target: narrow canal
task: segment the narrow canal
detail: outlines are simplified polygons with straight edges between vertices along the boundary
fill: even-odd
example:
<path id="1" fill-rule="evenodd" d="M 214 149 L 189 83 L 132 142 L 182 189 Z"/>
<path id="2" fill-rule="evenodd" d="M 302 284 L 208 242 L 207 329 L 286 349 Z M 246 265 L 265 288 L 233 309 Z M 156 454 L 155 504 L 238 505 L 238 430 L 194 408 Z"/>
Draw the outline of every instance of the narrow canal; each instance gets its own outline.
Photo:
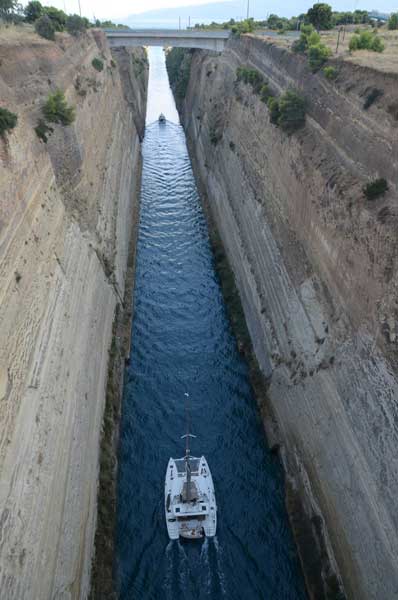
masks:
<path id="1" fill-rule="evenodd" d="M 146 131 L 143 148 L 144 157 L 132 341 L 132 360 L 126 371 L 119 455 L 118 505 L 116 572 L 120 600 L 193 600 L 203 598 L 237 600 L 301 600 L 305 598 L 304 586 L 284 506 L 282 473 L 278 462 L 267 449 L 256 405 L 249 382 L 247 366 L 237 350 L 214 268 L 206 224 L 195 185 L 185 141 L 168 83 L 163 51 L 155 48 L 150 50 L 150 73 Z M 185 431 L 184 392 L 190 393 L 192 432 L 197 436 L 192 443 L 192 454 L 206 456 L 213 475 L 218 506 L 218 529 L 216 538 L 202 542 L 170 542 L 166 530 L 163 503 L 165 469 L 169 458 L 184 456 L 184 441 L 179 438 Z M 169 119 L 165 126 L 156 122 L 160 111 Z"/>

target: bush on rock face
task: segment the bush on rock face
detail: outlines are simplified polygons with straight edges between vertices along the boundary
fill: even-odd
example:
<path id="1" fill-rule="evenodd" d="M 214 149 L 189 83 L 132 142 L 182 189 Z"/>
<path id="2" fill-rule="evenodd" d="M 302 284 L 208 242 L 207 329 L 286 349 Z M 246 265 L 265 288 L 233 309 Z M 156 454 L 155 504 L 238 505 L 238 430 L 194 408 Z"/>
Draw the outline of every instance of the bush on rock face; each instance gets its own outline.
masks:
<path id="1" fill-rule="evenodd" d="M 251 84 L 255 93 L 259 93 L 262 86 L 264 82 L 264 79 L 261 73 L 255 69 L 244 67 L 238 67 L 236 73 L 237 77 L 237 81 L 242 81 L 246 84 Z"/>
<path id="2" fill-rule="evenodd" d="M 326 78 L 330 80 L 332 80 L 336 79 L 338 73 L 336 68 L 331 66 L 326 66 L 328 67 L 324 67 L 323 72 Z"/>
<path id="3" fill-rule="evenodd" d="M 47 125 L 47 124 L 43 119 L 39 119 L 37 126 L 35 127 L 35 131 L 38 137 L 45 143 L 47 143 L 49 135 L 53 132 L 53 128 Z"/>
<path id="4" fill-rule="evenodd" d="M 65 126 L 69 125 L 75 120 L 75 109 L 67 104 L 64 94 L 61 90 L 57 90 L 54 94 L 50 94 L 42 110 L 46 121 L 54 123 L 59 123 Z"/>
<path id="5" fill-rule="evenodd" d="M 306 113 L 305 108 L 305 100 L 293 90 L 287 90 L 279 99 L 279 112 L 278 125 L 286 132 L 291 133 L 304 126 Z"/>
<path id="6" fill-rule="evenodd" d="M 16 127 L 18 117 L 17 115 L 4 108 L 0 108 L 0 136 L 4 137 L 5 134 Z"/>
<path id="7" fill-rule="evenodd" d="M 277 99 L 271 96 L 268 100 L 267 105 L 270 115 L 270 122 L 275 125 L 278 125 L 279 118 L 280 116 L 279 103 Z"/>
<path id="8" fill-rule="evenodd" d="M 92 66 L 98 71 L 100 72 L 103 70 L 104 66 L 104 64 L 102 60 L 98 58 L 94 58 L 92 62 Z"/>
<path id="9" fill-rule="evenodd" d="M 365 195 L 368 200 L 373 200 L 385 194 L 388 189 L 388 184 L 385 178 L 377 178 L 370 182 L 365 186 L 363 190 Z"/>

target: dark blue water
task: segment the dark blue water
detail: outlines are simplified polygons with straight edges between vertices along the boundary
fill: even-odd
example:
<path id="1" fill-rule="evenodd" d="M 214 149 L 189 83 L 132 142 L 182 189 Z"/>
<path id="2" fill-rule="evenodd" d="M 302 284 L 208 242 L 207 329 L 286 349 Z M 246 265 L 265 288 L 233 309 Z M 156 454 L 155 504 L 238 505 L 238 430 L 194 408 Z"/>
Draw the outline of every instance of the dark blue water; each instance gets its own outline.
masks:
<path id="1" fill-rule="evenodd" d="M 143 148 L 144 158 L 132 342 L 132 360 L 126 371 L 119 457 L 118 508 L 116 569 L 121 599 L 191 600 L 203 598 L 241 600 L 296 600 L 305 598 L 304 588 L 284 506 L 282 473 L 278 462 L 267 450 L 255 400 L 249 384 L 247 366 L 237 350 L 214 269 L 206 224 L 197 193 L 182 129 L 179 124 L 169 91 L 162 51 L 153 49 L 150 55 L 151 74 L 149 94 L 148 120 Z M 192 454 L 207 456 L 214 480 L 218 509 L 217 538 L 203 542 L 169 542 L 163 512 L 164 477 L 169 456 L 178 457 L 184 454 L 184 442 L 179 438 L 185 431 L 184 392 L 190 393 L 192 431 L 197 437 L 192 444 Z M 161 111 L 175 120 L 163 126 L 150 120 Z"/>

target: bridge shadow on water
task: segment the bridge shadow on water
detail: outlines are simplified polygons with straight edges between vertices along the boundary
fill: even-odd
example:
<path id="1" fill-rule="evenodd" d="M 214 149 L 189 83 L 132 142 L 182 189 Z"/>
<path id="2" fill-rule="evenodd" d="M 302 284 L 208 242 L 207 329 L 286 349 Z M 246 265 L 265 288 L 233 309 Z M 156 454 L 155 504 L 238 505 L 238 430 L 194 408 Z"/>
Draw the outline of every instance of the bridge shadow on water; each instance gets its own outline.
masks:
<path id="1" fill-rule="evenodd" d="M 155 121 L 147 126 L 143 148 L 144 159 L 133 322 L 131 364 L 126 367 L 119 455 L 116 574 L 121 599 L 185 600 L 206 598 L 236 600 L 305 600 L 304 587 L 284 505 L 282 472 L 278 460 L 267 450 L 262 426 L 248 378 L 247 366 L 238 352 L 227 316 L 209 244 L 206 222 L 200 205 L 181 125 L 168 121 L 164 126 Z M 216 538 L 198 542 L 170 542 L 166 532 L 163 502 L 165 472 L 169 456 L 178 457 L 184 454 L 184 394 L 190 392 L 192 431 L 197 437 L 192 444 L 193 455 L 206 455 L 213 476 L 218 506 L 218 528 Z M 151 73 L 148 121 L 152 121 L 156 111 L 176 115 L 170 96 L 162 51 L 150 50 Z"/>

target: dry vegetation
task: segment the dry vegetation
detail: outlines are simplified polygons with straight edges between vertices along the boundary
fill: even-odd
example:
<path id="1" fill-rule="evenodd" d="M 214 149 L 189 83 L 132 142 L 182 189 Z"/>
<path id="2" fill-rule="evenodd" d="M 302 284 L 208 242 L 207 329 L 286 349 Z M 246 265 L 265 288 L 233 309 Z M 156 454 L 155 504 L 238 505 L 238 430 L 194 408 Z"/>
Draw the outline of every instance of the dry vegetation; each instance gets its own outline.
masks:
<path id="1" fill-rule="evenodd" d="M 363 66 L 367 66 L 384 72 L 393 73 L 398 73 L 398 30 L 394 31 L 389 31 L 386 26 L 379 29 L 378 34 L 385 44 L 385 52 L 379 53 L 366 50 L 361 50 L 350 53 L 348 47 L 350 38 L 352 37 L 357 26 L 350 25 L 346 27 L 345 33 L 340 33 L 340 41 L 338 51 L 336 52 L 338 33 L 337 29 L 326 32 L 321 32 L 321 41 L 331 49 L 332 53 L 331 58 L 340 58 Z M 273 36 L 268 39 L 280 46 L 286 47 L 290 47 L 295 38 L 290 38 L 283 36 Z M 361 26 L 362 30 L 367 28 L 365 26 Z"/>

